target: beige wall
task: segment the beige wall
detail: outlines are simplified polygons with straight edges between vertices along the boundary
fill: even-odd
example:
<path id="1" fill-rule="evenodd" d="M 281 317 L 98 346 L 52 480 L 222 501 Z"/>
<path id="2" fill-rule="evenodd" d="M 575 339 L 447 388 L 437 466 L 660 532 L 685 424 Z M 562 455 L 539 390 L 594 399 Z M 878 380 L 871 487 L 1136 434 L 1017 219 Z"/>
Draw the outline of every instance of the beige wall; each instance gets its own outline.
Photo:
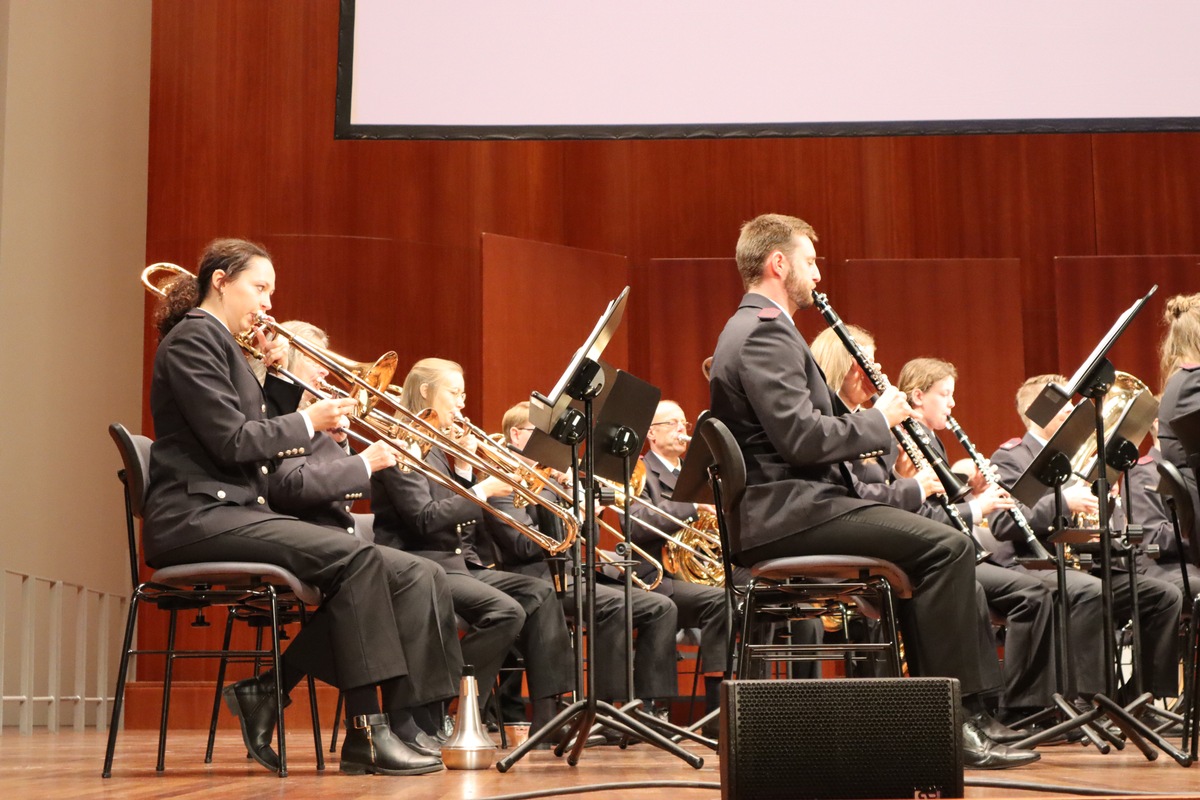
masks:
<path id="1" fill-rule="evenodd" d="M 116 452 L 107 434 L 107 424 L 120 420 L 136 432 L 140 426 L 143 293 L 137 281 L 145 250 L 150 63 L 151 0 L 0 0 L 0 413 L 1 569 L 127 594 L 129 578 Z M 7 666 L 15 632 L 9 629 L 5 649 Z"/>

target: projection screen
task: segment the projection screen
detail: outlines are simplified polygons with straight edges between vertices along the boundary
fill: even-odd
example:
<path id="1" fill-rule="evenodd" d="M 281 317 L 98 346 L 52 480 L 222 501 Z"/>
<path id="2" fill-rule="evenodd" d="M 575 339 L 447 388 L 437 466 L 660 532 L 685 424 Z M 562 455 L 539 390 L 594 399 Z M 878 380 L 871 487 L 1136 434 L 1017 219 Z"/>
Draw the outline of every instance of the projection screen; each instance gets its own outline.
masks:
<path id="1" fill-rule="evenodd" d="M 524 138 L 658 138 L 959 133 L 1200 130 L 1200 47 L 1200 4 L 1190 0 L 1044 0 L 895 2 L 827 0 L 558 0 L 342 0 L 335 130 L 339 138 L 503 139 Z"/>

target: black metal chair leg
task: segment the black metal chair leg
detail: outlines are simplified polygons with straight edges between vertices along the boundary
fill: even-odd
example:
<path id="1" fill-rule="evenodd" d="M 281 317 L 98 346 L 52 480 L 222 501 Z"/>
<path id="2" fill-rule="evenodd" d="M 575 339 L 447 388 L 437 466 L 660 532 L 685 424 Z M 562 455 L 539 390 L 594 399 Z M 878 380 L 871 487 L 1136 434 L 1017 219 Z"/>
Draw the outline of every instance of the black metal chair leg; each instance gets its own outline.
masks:
<path id="1" fill-rule="evenodd" d="M 332 725 L 332 731 L 329 752 L 336 752 L 336 747 L 341 723 L 343 707 L 344 697 L 341 691 L 339 691 L 335 709 L 334 719 Z"/>
<path id="2" fill-rule="evenodd" d="M 272 664 L 276 678 L 275 685 L 278 712 L 277 729 L 277 737 L 279 752 L 279 777 L 283 778 L 287 776 L 286 747 L 282 686 L 281 655 L 280 648 L 278 599 L 274 586 L 267 586 L 267 591 L 270 601 L 272 644 Z"/>
<path id="3" fill-rule="evenodd" d="M 317 770 L 322 772 L 325 768 L 325 762 L 320 732 L 319 712 L 317 703 L 315 682 L 312 676 L 308 674 L 307 683 L 310 701 L 310 710 L 317 763 Z M 298 601 L 298 612 L 301 628 L 307 623 L 307 611 L 303 603 Z M 277 673 L 277 681 L 282 681 L 282 673 Z"/>
<path id="4" fill-rule="evenodd" d="M 228 656 L 224 655 L 220 658 L 206 750 L 205 764 L 212 762 L 213 752 L 224 684 L 228 662 Z M 232 607 L 227 609 L 227 619 L 223 641 L 222 650 L 226 652 L 230 649 L 233 624 L 235 618 Z"/>
<path id="5" fill-rule="evenodd" d="M 170 701 L 170 690 L 173 672 L 174 654 L 178 611 L 171 610 L 169 616 L 169 624 L 163 690 L 163 695 L 161 708 L 160 731 L 156 771 L 161 772 L 165 770 L 165 747 Z"/>
<path id="6" fill-rule="evenodd" d="M 135 630 L 139 599 L 139 593 L 136 589 L 131 597 L 127 619 L 127 624 L 124 638 L 122 655 L 119 667 L 113 705 L 102 777 L 110 778 L 125 691 L 132 646 L 133 635 Z"/>

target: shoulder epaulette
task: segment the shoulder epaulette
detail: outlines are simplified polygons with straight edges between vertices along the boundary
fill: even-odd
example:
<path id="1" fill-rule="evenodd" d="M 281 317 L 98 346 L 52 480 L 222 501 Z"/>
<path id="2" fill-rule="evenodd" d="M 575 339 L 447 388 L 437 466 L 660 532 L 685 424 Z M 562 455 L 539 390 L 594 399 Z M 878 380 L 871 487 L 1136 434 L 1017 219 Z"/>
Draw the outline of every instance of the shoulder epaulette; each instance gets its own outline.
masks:
<path id="1" fill-rule="evenodd" d="M 777 318 L 780 315 L 781 311 L 778 307 L 772 306 L 770 307 L 761 309 L 757 315 L 759 319 L 768 320 Z"/>
<path id="2" fill-rule="evenodd" d="M 1139 458 L 1137 462 L 1138 465 L 1149 465 L 1154 463 L 1154 459 L 1151 455 L 1147 454 Z"/>
<path id="3" fill-rule="evenodd" d="M 1018 438 L 1013 438 L 1005 442 L 1000 445 L 1000 449 L 1008 450 L 1012 449 L 1021 443 L 1022 438 L 1016 437 Z"/>

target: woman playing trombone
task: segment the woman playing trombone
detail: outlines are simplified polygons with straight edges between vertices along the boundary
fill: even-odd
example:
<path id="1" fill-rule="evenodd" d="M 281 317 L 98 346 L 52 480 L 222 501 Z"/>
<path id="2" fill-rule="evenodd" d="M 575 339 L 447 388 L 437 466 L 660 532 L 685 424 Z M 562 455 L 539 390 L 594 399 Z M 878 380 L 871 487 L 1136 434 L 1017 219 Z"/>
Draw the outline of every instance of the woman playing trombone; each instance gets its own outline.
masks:
<path id="1" fill-rule="evenodd" d="M 417 774 L 442 769 L 440 759 L 417 754 L 392 735 L 375 691 L 403 678 L 407 671 L 385 565 L 377 550 L 361 541 L 273 511 L 267 499 L 269 474 L 286 458 L 306 453 L 315 432 L 343 427 L 354 400 L 326 399 L 301 410 L 267 420 L 264 393 L 234 337 L 251 335 L 266 365 L 279 363 L 287 356 L 286 342 L 272 342 L 254 325 L 259 315 L 270 311 L 276 276 L 270 258 L 260 246 L 237 239 L 213 241 L 202 255 L 197 278 L 183 277 L 172 284 L 157 318 L 162 337 L 154 361 L 150 402 L 157 439 L 152 447 L 144 533 L 145 560 L 153 567 L 212 561 L 256 561 L 280 565 L 322 592 L 325 600 L 295 638 L 282 663 L 286 674 L 294 663 L 344 690 L 348 717 L 353 721 L 342 753 L 341 770 L 350 773 Z M 273 675 L 245 680 L 226 688 L 227 701 L 238 717 L 249 753 L 263 766 L 279 768 L 269 740 L 278 715 Z"/>

